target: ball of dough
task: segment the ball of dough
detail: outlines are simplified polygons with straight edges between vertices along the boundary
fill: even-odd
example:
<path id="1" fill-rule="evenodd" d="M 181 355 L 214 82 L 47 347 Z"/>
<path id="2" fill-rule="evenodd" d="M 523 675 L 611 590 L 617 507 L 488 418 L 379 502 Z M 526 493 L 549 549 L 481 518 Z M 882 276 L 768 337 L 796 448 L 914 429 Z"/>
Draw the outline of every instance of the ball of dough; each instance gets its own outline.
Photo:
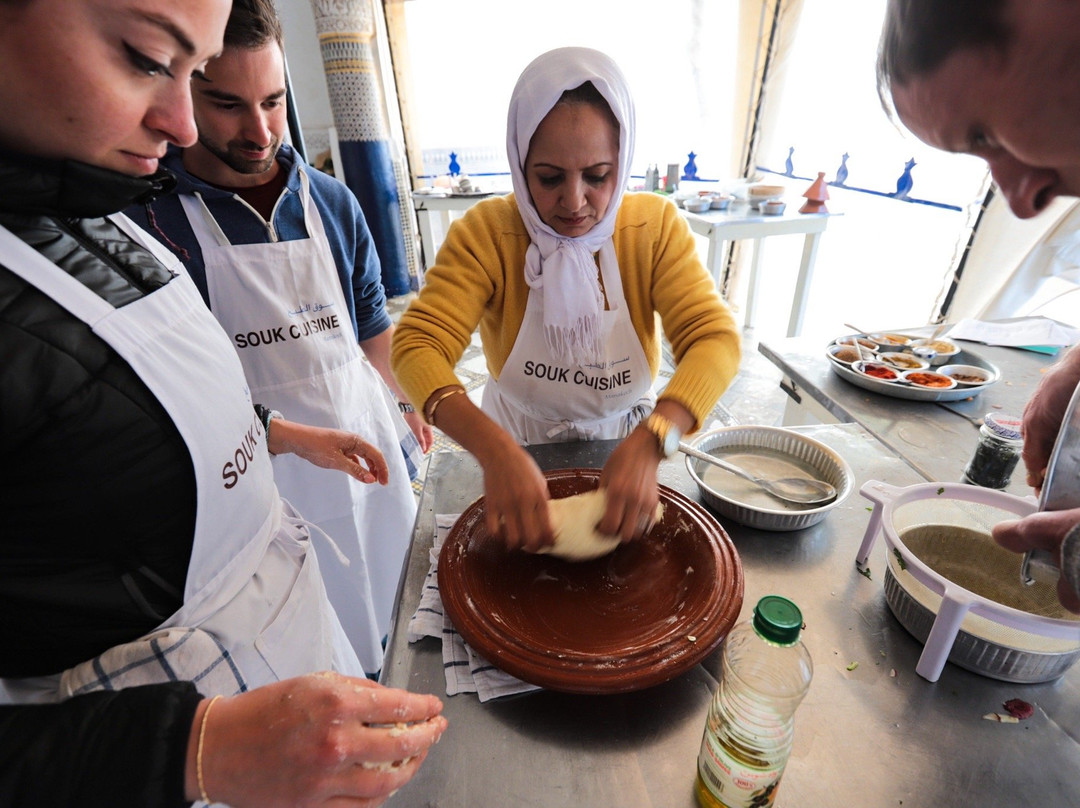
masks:
<path id="1" fill-rule="evenodd" d="M 554 535 L 554 544 L 541 548 L 536 552 L 550 554 L 571 561 L 582 561 L 594 559 L 610 553 L 622 542 L 620 538 L 599 533 L 596 528 L 605 513 L 606 497 L 603 489 L 596 489 L 588 492 L 548 501 L 549 514 Z M 663 513 L 663 504 L 658 504 L 654 521 L 659 521 Z"/>

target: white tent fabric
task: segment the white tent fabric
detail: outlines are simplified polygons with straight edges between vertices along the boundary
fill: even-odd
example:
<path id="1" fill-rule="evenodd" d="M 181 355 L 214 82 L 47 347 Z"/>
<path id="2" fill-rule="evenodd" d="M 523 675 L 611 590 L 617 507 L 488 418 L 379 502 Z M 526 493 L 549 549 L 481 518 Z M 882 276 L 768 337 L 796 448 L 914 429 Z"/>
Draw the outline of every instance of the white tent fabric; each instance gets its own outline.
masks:
<path id="1" fill-rule="evenodd" d="M 757 153 L 767 152 L 772 145 L 773 127 L 782 99 L 789 56 L 796 35 L 804 0 L 741 0 L 739 18 L 739 38 L 736 83 L 735 112 L 732 117 L 735 130 L 732 141 L 734 154 L 733 175 L 742 170 L 742 163 L 752 166 L 757 164 Z M 748 142 L 759 95 L 762 100 L 757 139 L 752 145 Z M 770 34 L 775 25 L 775 33 L 770 54 Z M 753 151 L 746 160 L 747 150 L 752 147 Z"/>
<path id="2" fill-rule="evenodd" d="M 1080 302 L 1073 296 L 1069 301 L 1077 311 L 1069 317 L 1056 316 L 1043 308 L 1049 304 L 1055 311 L 1061 310 L 1061 301 L 1054 304 L 1052 299 L 1080 283 L 1080 203 L 1072 199 L 1056 199 L 1042 215 L 1023 221 L 1012 214 L 1003 196 L 999 192 L 988 206 L 979 227 L 947 317 L 950 322 L 965 318 L 996 319 L 1033 314 L 1042 314 L 1070 324 L 1080 321 Z"/>
<path id="3" fill-rule="evenodd" d="M 1073 199 L 1061 203 L 1058 209 L 1065 209 L 1057 216 L 1045 215 L 1050 225 L 1009 275 L 1001 283 L 979 313 L 979 319 L 998 319 L 1017 316 L 1042 315 L 1075 326 L 1080 326 L 1080 204 Z M 998 264 L 998 273 L 1003 268 Z"/>

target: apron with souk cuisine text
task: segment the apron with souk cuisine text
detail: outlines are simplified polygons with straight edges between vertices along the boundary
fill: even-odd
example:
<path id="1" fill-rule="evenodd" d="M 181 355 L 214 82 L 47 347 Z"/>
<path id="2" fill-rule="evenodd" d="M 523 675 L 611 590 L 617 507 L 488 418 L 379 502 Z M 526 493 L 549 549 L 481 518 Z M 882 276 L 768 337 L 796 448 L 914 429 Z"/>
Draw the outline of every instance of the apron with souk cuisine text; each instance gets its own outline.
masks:
<path id="1" fill-rule="evenodd" d="M 330 669 L 361 676 L 361 668 L 328 601 L 305 524 L 277 494 L 261 421 L 257 416 L 236 354 L 181 264 L 155 240 L 122 215 L 108 217 L 133 240 L 151 252 L 178 277 L 147 296 L 117 309 L 0 226 L 0 251 L 13 259 L 4 264 L 83 322 L 123 357 L 170 415 L 191 454 L 197 490 L 195 532 L 181 608 L 161 624 L 158 630 L 195 629 L 208 642 L 181 645 L 161 669 L 146 666 L 159 649 L 147 638 L 117 647 L 110 655 L 118 675 L 106 681 L 100 676 L 100 657 L 56 676 L 0 681 L 0 701 L 53 701 L 97 686 L 110 688 L 176 679 L 194 681 L 207 696 L 215 690 L 206 672 L 228 665 L 236 682 L 225 694 L 309 672 Z"/>
<path id="2" fill-rule="evenodd" d="M 618 439 L 626 436 L 653 408 L 656 402 L 648 361 L 631 321 L 618 271 L 600 269 L 609 308 L 601 313 L 602 354 L 589 364 L 575 365 L 551 355 L 543 333 L 543 289 L 530 289 L 521 328 L 497 381 L 492 377 L 485 385 L 481 408 L 523 445 L 564 441 Z M 600 261 L 601 267 L 615 262 Z"/>
<path id="3" fill-rule="evenodd" d="M 389 485 L 364 485 L 340 472 L 319 468 L 294 455 L 273 457 L 275 479 L 282 494 L 303 516 L 324 530 L 336 548 L 317 533 L 313 536 L 328 594 L 366 671 L 379 672 L 383 657 L 382 638 L 386 635 L 415 517 L 416 503 L 395 424 L 402 416 L 389 406 L 386 385 L 359 348 L 321 216 L 310 195 L 308 174 L 300 168 L 301 198 L 308 238 L 252 244 L 231 244 L 199 194 L 179 197 L 203 254 L 211 311 L 233 341 L 256 401 L 282 412 L 290 421 L 352 431 L 381 450 L 389 467 Z M 248 205 L 237 197 L 236 205 Z"/>

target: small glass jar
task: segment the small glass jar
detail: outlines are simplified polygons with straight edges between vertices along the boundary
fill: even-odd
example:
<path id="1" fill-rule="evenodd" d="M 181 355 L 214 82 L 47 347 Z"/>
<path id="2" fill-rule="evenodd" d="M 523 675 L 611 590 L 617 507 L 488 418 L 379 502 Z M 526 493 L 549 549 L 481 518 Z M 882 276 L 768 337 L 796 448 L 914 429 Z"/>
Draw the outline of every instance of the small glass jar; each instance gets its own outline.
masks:
<path id="1" fill-rule="evenodd" d="M 1021 429 L 1021 419 L 1014 416 L 997 413 L 989 413 L 984 418 L 984 422 L 980 429 L 979 442 L 972 457 L 964 471 L 963 482 L 999 490 L 1005 489 L 1020 458 L 1023 444 Z"/>

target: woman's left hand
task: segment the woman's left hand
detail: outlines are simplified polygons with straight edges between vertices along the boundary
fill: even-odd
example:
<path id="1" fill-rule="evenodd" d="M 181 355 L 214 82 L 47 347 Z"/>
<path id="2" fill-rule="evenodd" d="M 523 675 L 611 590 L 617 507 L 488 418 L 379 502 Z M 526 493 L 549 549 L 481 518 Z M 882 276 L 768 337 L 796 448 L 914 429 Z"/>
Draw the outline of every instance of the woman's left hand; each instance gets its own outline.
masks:
<path id="1" fill-rule="evenodd" d="M 597 528 L 604 535 L 618 535 L 624 542 L 644 535 L 652 528 L 659 499 L 657 472 L 661 457 L 656 438 L 648 431 L 640 428 L 632 431 L 613 452 L 601 472 L 600 485 L 606 492 L 607 509 Z"/>
<path id="2" fill-rule="evenodd" d="M 659 498 L 657 473 L 662 457 L 658 438 L 649 429 L 645 423 L 640 423 L 614 451 L 601 472 L 600 487 L 605 489 L 607 505 L 605 515 L 597 526 L 599 532 L 613 536 L 618 535 L 624 542 L 646 535 L 654 525 Z M 671 399 L 663 399 L 657 402 L 654 412 L 669 422 L 683 435 L 692 430 L 696 422 L 693 414 L 680 403 Z"/>
<path id="3" fill-rule="evenodd" d="M 341 430 L 310 426 L 278 418 L 271 420 L 267 439 L 269 451 L 274 454 L 292 453 L 317 466 L 346 473 L 363 483 L 377 483 L 387 485 L 389 478 L 389 468 L 381 451 L 354 433 Z"/>

